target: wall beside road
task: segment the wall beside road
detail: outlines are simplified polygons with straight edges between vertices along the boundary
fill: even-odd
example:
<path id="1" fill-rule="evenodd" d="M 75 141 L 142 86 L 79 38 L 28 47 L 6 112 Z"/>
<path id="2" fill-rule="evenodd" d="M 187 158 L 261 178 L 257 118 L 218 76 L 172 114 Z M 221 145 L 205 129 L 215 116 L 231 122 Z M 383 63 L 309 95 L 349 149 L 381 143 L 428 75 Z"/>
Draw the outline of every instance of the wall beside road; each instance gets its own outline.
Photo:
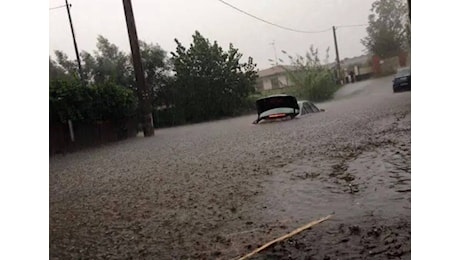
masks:
<path id="1" fill-rule="evenodd" d="M 56 123 L 50 124 L 49 129 L 49 151 L 50 155 L 56 155 L 54 154 L 73 152 L 85 148 L 92 147 L 129 138 L 130 137 L 135 137 L 138 131 L 137 126 L 137 120 L 133 119 L 130 119 L 122 121 L 116 123 L 107 121 L 94 124 L 76 123 L 72 124 L 74 141 L 71 137 L 71 132 L 68 124 Z"/>
<path id="2" fill-rule="evenodd" d="M 391 58 L 382 59 L 378 56 L 374 56 L 372 60 L 372 64 L 373 72 L 374 76 L 384 76 L 393 74 L 401 67 L 405 67 L 410 65 L 410 55 L 407 53 L 403 52 L 398 55 L 399 56 L 389 57 Z"/>
<path id="3" fill-rule="evenodd" d="M 381 74 L 383 75 L 394 74 L 400 66 L 400 58 L 396 56 L 397 57 L 393 57 L 381 60 Z"/>

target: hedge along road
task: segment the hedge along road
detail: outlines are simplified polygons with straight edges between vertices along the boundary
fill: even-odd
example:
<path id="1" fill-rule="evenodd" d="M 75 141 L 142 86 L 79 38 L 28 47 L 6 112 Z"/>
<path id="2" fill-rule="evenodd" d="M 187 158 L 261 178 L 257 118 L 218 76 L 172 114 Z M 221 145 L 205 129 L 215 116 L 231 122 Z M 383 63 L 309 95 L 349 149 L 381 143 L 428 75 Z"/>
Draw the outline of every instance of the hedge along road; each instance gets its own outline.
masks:
<path id="1" fill-rule="evenodd" d="M 410 201 L 411 195 L 410 104 L 411 92 L 392 94 L 391 76 L 347 85 L 340 90 L 341 96 L 334 100 L 317 105 L 327 111 L 288 121 L 253 125 L 254 115 L 218 121 L 158 130 L 153 138 L 136 138 L 101 147 L 50 158 L 50 259 L 86 258 L 91 259 L 123 259 L 130 258 L 171 259 L 229 259 L 244 255 L 265 243 L 315 219 L 334 213 L 331 219 L 261 252 L 254 258 L 259 259 L 307 258 L 316 259 L 339 258 L 410 258 Z"/>

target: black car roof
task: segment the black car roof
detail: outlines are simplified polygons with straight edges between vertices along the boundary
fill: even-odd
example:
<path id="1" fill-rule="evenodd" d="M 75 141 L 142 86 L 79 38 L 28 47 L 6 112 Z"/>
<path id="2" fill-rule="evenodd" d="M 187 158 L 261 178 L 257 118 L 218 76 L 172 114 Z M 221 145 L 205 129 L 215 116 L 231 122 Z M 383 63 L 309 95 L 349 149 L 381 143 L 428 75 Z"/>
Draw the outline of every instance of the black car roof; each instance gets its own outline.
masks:
<path id="1" fill-rule="evenodd" d="M 410 67 L 402 67 L 404 68 L 399 68 L 397 71 L 396 75 L 394 76 L 397 77 L 406 76 L 411 74 L 411 70 Z"/>

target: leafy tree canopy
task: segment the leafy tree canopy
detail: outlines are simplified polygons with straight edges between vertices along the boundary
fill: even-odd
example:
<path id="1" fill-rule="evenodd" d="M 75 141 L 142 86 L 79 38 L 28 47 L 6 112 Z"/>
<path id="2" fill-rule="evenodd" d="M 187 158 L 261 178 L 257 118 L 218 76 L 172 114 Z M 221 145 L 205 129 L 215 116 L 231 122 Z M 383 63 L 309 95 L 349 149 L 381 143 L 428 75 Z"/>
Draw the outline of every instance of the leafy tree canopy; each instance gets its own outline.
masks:
<path id="1" fill-rule="evenodd" d="M 166 51 L 157 45 L 140 41 L 139 46 L 147 85 L 152 91 L 152 101 L 158 117 L 160 111 L 165 114 L 161 116 L 161 124 L 166 125 L 195 122 L 235 115 L 248 110 L 248 95 L 253 93 L 256 78 L 255 65 L 250 57 L 247 62 L 240 62 L 242 55 L 231 43 L 228 50 L 224 51 L 216 42 L 211 43 L 198 32 L 193 35 L 193 42 L 187 50 L 177 39 L 177 49 L 170 60 Z M 97 50 L 91 53 L 82 50 L 81 55 L 83 78 L 83 82 L 79 79 L 78 68 L 76 60 L 72 60 L 64 53 L 60 51 L 55 51 L 56 60 L 50 59 L 50 114 L 54 121 L 73 120 L 78 121 L 115 120 L 119 117 L 131 116 L 136 100 L 136 88 L 131 56 L 122 51 L 118 47 L 102 36 L 98 36 L 97 41 Z"/>
<path id="2" fill-rule="evenodd" d="M 254 64 L 250 56 L 247 62 L 241 63 L 240 61 L 243 55 L 230 43 L 228 51 L 224 51 L 215 41 L 212 43 L 197 31 L 193 36 L 193 41 L 187 50 L 176 38 L 175 41 L 177 44 L 176 52 L 172 54 L 172 58 L 176 80 L 175 85 L 177 92 L 176 103 L 186 121 L 195 122 L 225 116 L 230 116 L 236 114 L 245 104 L 246 99 L 250 93 L 254 92 L 255 79 L 257 77 Z"/>
<path id="3" fill-rule="evenodd" d="M 366 30 L 368 34 L 365 38 L 361 40 L 362 43 L 370 53 L 377 55 L 382 58 L 385 58 L 397 55 L 401 51 L 408 50 L 410 43 L 410 28 L 408 16 L 408 10 L 406 1 L 398 0 L 378 0 L 372 4 L 371 10 L 372 14 L 368 18 L 369 24 Z"/>

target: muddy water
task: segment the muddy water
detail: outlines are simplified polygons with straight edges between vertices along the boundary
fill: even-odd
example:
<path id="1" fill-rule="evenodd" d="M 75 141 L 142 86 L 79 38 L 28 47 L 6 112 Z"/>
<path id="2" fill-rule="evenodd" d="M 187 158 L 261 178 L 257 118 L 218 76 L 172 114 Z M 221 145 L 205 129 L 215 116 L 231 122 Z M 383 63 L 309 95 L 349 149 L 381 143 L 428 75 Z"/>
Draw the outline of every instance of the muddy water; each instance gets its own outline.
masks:
<path id="1" fill-rule="evenodd" d="M 230 259 L 246 253 L 260 245 L 314 219 L 333 213 L 333 218 L 260 254 L 257 258 L 315 259 L 410 258 L 410 93 L 392 94 L 391 89 L 391 78 L 382 78 L 345 86 L 338 94 L 336 100 L 317 105 L 327 111 L 290 121 L 252 125 L 254 116 L 249 116 L 189 126 L 158 130 L 154 138 L 140 138 L 50 159 L 50 256 L 54 259 L 82 258 L 91 259 L 115 259 L 138 258 L 163 259 Z"/>

